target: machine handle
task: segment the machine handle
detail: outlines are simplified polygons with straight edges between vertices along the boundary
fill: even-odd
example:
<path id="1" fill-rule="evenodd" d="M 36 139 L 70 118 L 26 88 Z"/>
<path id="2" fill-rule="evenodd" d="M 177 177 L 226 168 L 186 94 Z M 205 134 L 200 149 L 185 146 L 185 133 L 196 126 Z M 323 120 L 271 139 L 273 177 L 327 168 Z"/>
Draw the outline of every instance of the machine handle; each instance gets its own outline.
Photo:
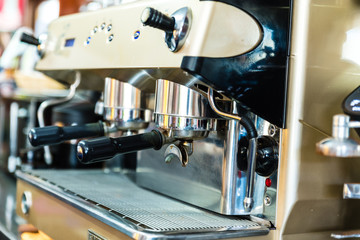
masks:
<path id="1" fill-rule="evenodd" d="M 130 136 L 115 138 L 104 137 L 100 138 L 87 140 L 83 140 L 78 143 L 77 150 L 77 157 L 80 162 L 87 164 L 96 162 L 103 161 L 110 159 L 117 154 L 129 153 L 150 148 L 157 150 L 161 148 L 163 144 L 163 134 L 156 130 L 147 133 Z"/>
<path id="2" fill-rule="evenodd" d="M 104 127 L 102 122 L 98 122 L 96 123 L 92 123 L 83 125 L 62 127 L 54 126 L 50 126 L 35 128 L 31 129 L 28 135 L 28 139 L 32 146 L 37 146 L 54 144 L 73 139 L 91 137 L 100 136 L 104 136 Z"/>
<path id="3" fill-rule="evenodd" d="M 145 25 L 146 25 L 163 30 L 167 32 L 171 32 L 174 30 L 175 24 L 175 19 L 172 17 L 167 16 L 151 7 L 148 7 L 143 10 L 141 17 L 141 22 Z"/>
<path id="4" fill-rule="evenodd" d="M 38 39 L 31 35 L 24 33 L 23 32 L 20 38 L 20 41 L 23 42 L 28 43 L 28 44 L 37 46 L 41 44 L 40 43 Z"/>

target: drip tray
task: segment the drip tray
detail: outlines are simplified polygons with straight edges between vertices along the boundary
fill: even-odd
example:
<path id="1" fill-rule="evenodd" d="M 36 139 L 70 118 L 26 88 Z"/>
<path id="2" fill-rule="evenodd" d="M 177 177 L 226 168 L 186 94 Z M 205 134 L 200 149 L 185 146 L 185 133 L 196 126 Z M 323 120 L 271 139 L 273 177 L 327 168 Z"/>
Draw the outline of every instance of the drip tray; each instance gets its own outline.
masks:
<path id="1" fill-rule="evenodd" d="M 118 230 L 130 236 L 139 235 L 146 239 L 208 239 L 231 238 L 266 234 L 270 231 L 265 227 L 244 218 L 225 216 L 210 212 L 144 189 L 140 188 L 126 176 L 120 173 L 106 173 L 100 170 L 38 170 L 29 172 L 17 172 L 18 178 L 35 186 Z"/>

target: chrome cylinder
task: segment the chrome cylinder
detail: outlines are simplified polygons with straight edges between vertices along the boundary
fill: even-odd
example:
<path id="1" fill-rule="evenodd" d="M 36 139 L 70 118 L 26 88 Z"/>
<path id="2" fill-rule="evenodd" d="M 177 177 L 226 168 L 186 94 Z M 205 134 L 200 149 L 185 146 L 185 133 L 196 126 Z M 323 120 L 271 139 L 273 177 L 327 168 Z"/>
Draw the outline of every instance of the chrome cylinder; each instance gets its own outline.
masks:
<path id="1" fill-rule="evenodd" d="M 114 123 L 119 130 L 134 130 L 143 129 L 147 127 L 149 123 L 152 119 L 152 112 L 146 104 L 146 96 L 143 92 L 138 89 L 127 83 L 122 82 L 112 78 L 105 78 L 105 83 L 103 99 L 103 108 L 104 106 L 103 116 L 105 120 Z"/>
<path id="2" fill-rule="evenodd" d="M 347 115 L 343 114 L 333 115 L 332 137 L 339 139 L 345 139 L 349 138 L 349 129 L 350 117 Z"/>
<path id="3" fill-rule="evenodd" d="M 249 140 L 248 159 L 247 179 L 246 186 L 246 195 L 244 199 L 244 208 L 246 212 L 250 212 L 253 206 L 254 202 L 254 188 L 255 174 L 256 162 L 257 142 L 257 138 L 253 138 Z"/>
<path id="4" fill-rule="evenodd" d="M 162 114 L 181 117 L 201 118 L 204 119 L 214 118 L 215 115 L 209 106 L 207 98 L 195 91 L 185 86 L 166 80 L 162 79 L 158 79 L 156 85 L 156 93 L 155 114 Z"/>
<path id="5" fill-rule="evenodd" d="M 239 121 L 235 120 L 229 120 L 228 134 L 226 140 L 226 145 L 224 145 L 224 149 L 225 157 L 223 161 L 223 165 L 224 181 L 222 186 L 223 194 L 221 206 L 223 206 L 222 211 L 226 213 L 231 213 L 236 205 L 236 197 L 237 185 L 236 183 L 238 170 L 237 165 L 238 142 L 239 138 L 240 125 Z"/>
<path id="6" fill-rule="evenodd" d="M 200 94 L 200 93 L 182 85 L 171 82 L 167 80 L 159 79 L 156 84 L 156 93 L 154 119 L 157 127 L 162 129 L 167 130 L 169 137 L 172 137 L 185 140 L 206 137 L 209 131 L 214 130 L 216 121 L 216 116 L 209 106 L 207 98 Z"/>

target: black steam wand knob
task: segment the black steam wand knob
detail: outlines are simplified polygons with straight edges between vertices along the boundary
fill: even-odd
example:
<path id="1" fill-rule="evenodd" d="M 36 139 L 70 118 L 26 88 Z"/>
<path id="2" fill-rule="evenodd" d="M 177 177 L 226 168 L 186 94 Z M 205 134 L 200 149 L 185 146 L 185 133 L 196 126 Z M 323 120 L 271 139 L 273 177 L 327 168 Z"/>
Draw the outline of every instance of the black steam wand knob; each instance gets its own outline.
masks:
<path id="1" fill-rule="evenodd" d="M 103 136 L 104 134 L 104 123 L 100 121 L 100 122 L 74 126 L 61 127 L 55 126 L 50 126 L 35 128 L 31 129 L 28 134 L 28 139 L 32 146 L 36 146 L 56 144 L 65 141 L 73 139 L 92 137 Z"/>
<path id="2" fill-rule="evenodd" d="M 156 150 L 160 149 L 164 143 L 164 137 L 162 133 L 156 129 L 152 131 L 147 133 L 130 136 L 121 137 L 117 138 L 113 138 L 105 137 L 87 140 L 83 140 L 78 143 L 77 150 L 77 157 L 80 162 L 86 164 L 102 161 L 108 160 L 118 154 L 130 153 L 133 152 L 146 149 L 153 148 Z"/>
<path id="3" fill-rule="evenodd" d="M 269 136 L 260 136 L 257 140 L 256 165 L 255 172 L 261 176 L 267 177 L 277 170 L 278 166 L 278 160 L 279 156 L 278 149 L 278 144 L 275 139 Z M 240 138 L 238 151 L 237 164 L 239 170 L 243 171 L 247 171 L 247 152 L 249 141 L 246 137 Z"/>
<path id="4" fill-rule="evenodd" d="M 39 39 L 38 39 L 31 35 L 24 33 L 23 32 L 20 38 L 20 41 L 23 42 L 33 45 L 37 46 L 41 44 L 40 43 Z"/>
<path id="5" fill-rule="evenodd" d="M 164 14 L 150 7 L 148 7 L 143 10 L 141 17 L 141 22 L 145 25 L 160 29 L 166 32 L 171 32 L 174 30 L 175 24 L 175 19 Z"/>

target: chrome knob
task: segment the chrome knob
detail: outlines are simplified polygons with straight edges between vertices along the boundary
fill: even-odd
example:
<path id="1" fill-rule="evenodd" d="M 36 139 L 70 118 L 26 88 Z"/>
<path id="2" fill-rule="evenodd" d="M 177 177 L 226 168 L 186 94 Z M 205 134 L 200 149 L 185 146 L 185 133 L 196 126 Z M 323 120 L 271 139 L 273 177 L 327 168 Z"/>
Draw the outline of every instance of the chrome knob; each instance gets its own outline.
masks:
<path id="1" fill-rule="evenodd" d="M 24 191 L 21 198 L 21 210 L 23 214 L 28 214 L 32 205 L 32 195 L 30 191 Z"/>

